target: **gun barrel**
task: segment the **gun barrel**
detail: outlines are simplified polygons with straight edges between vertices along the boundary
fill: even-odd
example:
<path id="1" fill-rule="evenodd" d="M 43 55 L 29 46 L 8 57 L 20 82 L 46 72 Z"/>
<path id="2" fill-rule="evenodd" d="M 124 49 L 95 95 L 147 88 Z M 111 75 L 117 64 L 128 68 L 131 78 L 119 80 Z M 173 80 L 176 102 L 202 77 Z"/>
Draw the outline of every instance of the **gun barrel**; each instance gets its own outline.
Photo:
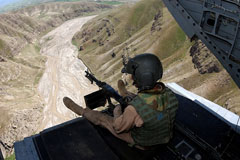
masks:
<path id="1" fill-rule="evenodd" d="M 91 81 L 91 83 L 95 82 L 96 84 L 97 85 L 104 90 L 106 94 L 107 94 L 109 98 L 111 97 L 113 98 L 121 104 L 121 106 L 125 108 L 126 107 L 126 103 L 124 102 L 123 97 L 119 95 L 117 91 L 109 85 L 107 83 L 99 81 L 96 77 L 92 76 L 94 75 L 92 74 L 87 71 L 85 71 L 86 75 L 84 76 L 87 78 Z"/>
<path id="2" fill-rule="evenodd" d="M 95 82 L 99 87 L 101 87 L 105 84 L 104 83 L 100 81 L 94 76 L 92 75 L 94 74 L 92 74 L 87 71 L 85 71 L 86 75 L 84 76 L 87 78 L 91 81 L 91 83 Z"/>

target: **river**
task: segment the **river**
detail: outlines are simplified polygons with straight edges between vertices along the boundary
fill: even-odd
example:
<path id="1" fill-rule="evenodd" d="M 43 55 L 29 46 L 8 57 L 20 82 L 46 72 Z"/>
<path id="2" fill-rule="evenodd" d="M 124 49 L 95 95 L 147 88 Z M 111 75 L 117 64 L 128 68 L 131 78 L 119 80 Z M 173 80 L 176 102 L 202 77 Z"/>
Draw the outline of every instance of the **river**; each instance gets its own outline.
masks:
<path id="1" fill-rule="evenodd" d="M 76 115 L 65 107 L 62 101 L 63 97 L 67 96 L 71 98 L 78 104 L 85 107 L 84 96 L 92 92 L 98 90 L 96 86 L 91 84 L 88 79 L 85 78 L 85 71 L 87 68 L 82 61 L 77 58 L 78 50 L 76 46 L 72 45 L 72 38 L 76 32 L 78 32 L 85 23 L 96 16 L 90 16 L 88 17 L 83 17 L 70 20 L 66 22 L 49 33 L 41 38 L 40 42 L 41 46 L 40 52 L 48 58 L 45 71 L 39 83 L 38 90 L 41 96 L 44 101 L 45 105 L 43 112 L 44 116 L 42 123 L 39 128 L 39 131 L 67 121 L 76 117 Z"/>

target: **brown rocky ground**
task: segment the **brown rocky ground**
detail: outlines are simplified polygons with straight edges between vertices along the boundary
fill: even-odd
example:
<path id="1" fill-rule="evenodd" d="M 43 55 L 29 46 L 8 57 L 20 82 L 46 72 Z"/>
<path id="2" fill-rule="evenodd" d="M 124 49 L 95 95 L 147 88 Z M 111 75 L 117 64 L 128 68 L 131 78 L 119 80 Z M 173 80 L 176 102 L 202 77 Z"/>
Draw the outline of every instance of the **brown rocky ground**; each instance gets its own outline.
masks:
<path id="1" fill-rule="evenodd" d="M 75 2 L 73 3 L 54 3 L 31 7 L 15 12 L 0 14 L 0 112 L 2 116 L 0 116 L 0 147 L 5 157 L 6 156 L 13 152 L 13 142 L 36 133 L 43 118 L 44 101 L 40 96 L 37 89 L 39 81 L 42 76 L 45 69 L 46 57 L 40 54 L 40 50 L 41 46 L 38 42 L 39 38 L 48 32 L 66 21 L 80 16 L 92 14 L 111 8 L 111 6 L 91 3 L 91 4 Z"/>
<path id="2" fill-rule="evenodd" d="M 120 8 L 121 12 L 115 11 L 101 16 L 84 26 L 82 31 L 76 34 L 73 39 L 73 43 L 79 47 L 79 57 L 90 67 L 97 77 L 111 84 L 116 87 L 117 80 L 123 76 L 120 72 L 122 65 L 122 56 L 128 56 L 132 57 L 139 53 L 148 52 L 154 53 L 163 61 L 164 71 L 163 82 L 175 82 L 187 89 L 208 99 L 239 114 L 240 91 L 236 85 L 228 74 L 210 51 L 200 41 L 194 42 L 190 42 L 164 6 L 161 6 L 161 0 L 152 0 L 150 1 L 142 1 L 133 6 L 129 5 L 124 8 Z M 147 6 L 158 6 L 150 10 Z M 144 15 L 138 12 L 140 10 L 144 11 Z M 93 62 L 93 57 L 99 60 Z"/>
<path id="3" fill-rule="evenodd" d="M 72 119 L 77 116 L 67 108 L 63 103 L 63 97 L 69 97 L 81 106 L 85 107 L 84 96 L 98 90 L 96 86 L 91 84 L 91 83 L 85 76 L 85 72 L 88 68 L 77 57 L 78 51 L 76 47 L 71 44 L 72 36 L 81 28 L 83 24 L 95 17 L 96 16 L 89 16 L 87 17 L 82 17 L 73 19 L 66 22 L 49 33 L 41 38 L 41 54 L 45 55 L 48 59 L 46 65 L 46 69 L 40 82 L 38 88 L 39 92 L 41 96 L 44 101 L 45 105 L 43 113 L 43 120 L 38 128 L 38 131 L 42 131 L 42 130 L 56 125 Z M 49 41 L 49 36 L 51 38 Z"/>
<path id="4" fill-rule="evenodd" d="M 194 68 L 198 69 L 199 73 L 201 74 L 217 72 L 220 72 L 221 68 L 220 63 L 218 61 L 205 45 L 199 40 L 197 41 L 196 41 L 194 45 L 191 47 L 190 52 L 190 56 L 192 57 L 192 61 L 194 65 Z"/>
<path id="5" fill-rule="evenodd" d="M 0 14 L 0 55 L 10 57 L 18 53 L 23 49 L 26 44 L 33 43 L 43 34 L 47 32 L 55 27 L 68 20 L 76 17 L 85 15 L 111 8 L 111 6 L 92 3 L 77 2 L 65 3 L 51 3 L 43 4 L 36 6 L 26 8 L 18 11 L 6 13 L 4 14 Z"/>

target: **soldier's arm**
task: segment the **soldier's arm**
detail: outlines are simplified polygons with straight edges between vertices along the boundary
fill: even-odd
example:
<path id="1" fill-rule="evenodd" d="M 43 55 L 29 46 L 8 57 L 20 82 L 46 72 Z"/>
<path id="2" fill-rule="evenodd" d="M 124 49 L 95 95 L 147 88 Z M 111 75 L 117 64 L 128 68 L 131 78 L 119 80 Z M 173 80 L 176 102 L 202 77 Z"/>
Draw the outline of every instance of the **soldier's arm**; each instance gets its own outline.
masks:
<path id="1" fill-rule="evenodd" d="M 115 119 L 121 116 L 122 114 L 122 109 L 120 104 L 116 106 L 113 111 L 114 119 Z"/>
<path id="2" fill-rule="evenodd" d="M 133 106 L 130 105 L 124 110 L 123 114 L 118 117 L 114 119 L 113 126 L 114 130 L 115 128 L 116 133 L 127 132 L 135 126 L 137 127 L 141 127 L 143 123 L 142 119 L 141 118 L 138 114 Z"/>

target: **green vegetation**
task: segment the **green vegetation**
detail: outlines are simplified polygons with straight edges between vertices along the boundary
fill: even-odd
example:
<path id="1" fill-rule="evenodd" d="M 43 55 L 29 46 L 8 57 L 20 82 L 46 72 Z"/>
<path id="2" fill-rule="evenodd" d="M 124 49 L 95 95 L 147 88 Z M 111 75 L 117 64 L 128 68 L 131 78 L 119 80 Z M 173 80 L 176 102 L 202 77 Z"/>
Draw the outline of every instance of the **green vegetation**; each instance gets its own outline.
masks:
<path id="1" fill-rule="evenodd" d="M 41 48 L 39 44 L 35 44 L 34 47 L 36 52 L 39 53 L 40 53 L 40 50 Z"/>
<path id="2" fill-rule="evenodd" d="M 5 57 L 12 57 L 10 48 L 9 47 L 1 38 L 0 40 L 0 55 L 4 56 Z"/>
<path id="3" fill-rule="evenodd" d="M 177 50 L 174 54 L 172 52 L 167 58 L 163 59 L 163 65 L 165 71 L 171 64 L 172 64 L 180 60 L 184 60 L 186 57 L 187 55 L 188 57 L 189 52 L 188 52 L 190 47 L 193 45 L 193 41 L 192 43 L 187 40 L 186 40 L 182 47 Z M 191 66 L 187 66 L 185 67 L 189 67 Z M 182 69 L 186 69 L 188 68 L 184 68 Z M 161 53 L 163 53 L 162 51 Z M 159 57 L 161 57 L 160 55 Z"/>
<path id="4" fill-rule="evenodd" d="M 5 12 L 19 9 L 29 6 L 40 4 L 48 2 L 69 2 L 82 1 L 84 0 L 45 0 L 44 2 L 41 0 L 21 0 L 19 1 L 18 1 L 14 3 L 7 5 L 1 8 L 0 9 L 0 13 L 1 13 Z"/>
<path id="5" fill-rule="evenodd" d="M 98 17 L 98 21 L 86 24 L 84 28 L 91 28 L 91 32 L 86 35 L 87 42 L 83 44 L 84 49 L 81 53 L 85 55 L 89 53 L 96 52 L 96 51 L 100 54 L 104 53 L 110 50 L 115 46 L 119 45 L 127 40 L 133 36 L 137 32 L 142 29 L 146 26 L 150 26 L 149 23 L 152 22 L 156 14 L 161 10 L 162 10 L 163 4 L 161 0 L 147 0 L 149 1 L 144 0 L 139 2 L 133 6 L 124 5 L 110 12 L 105 14 Z M 79 32 L 73 39 L 75 45 L 79 46 L 83 42 L 77 37 L 82 37 Z M 107 42 L 108 45 L 104 46 Z M 101 44 L 100 46 L 97 44 Z"/>
<path id="6" fill-rule="evenodd" d="M 29 44 L 31 45 L 27 45 L 22 51 L 20 56 L 16 56 L 12 58 L 13 61 L 17 63 L 19 63 L 26 66 L 31 68 L 34 69 L 38 69 L 42 68 L 40 66 L 42 65 L 38 65 L 42 59 L 40 53 L 40 46 L 37 44 Z"/>
<path id="7" fill-rule="evenodd" d="M 60 2 L 71 2 L 82 1 L 84 0 L 55 0 L 53 1 Z"/>
<path id="8" fill-rule="evenodd" d="M 73 39 L 72 42 L 72 44 L 76 46 L 78 48 L 79 48 L 78 45 L 77 41 Z"/>
<path id="9" fill-rule="evenodd" d="M 4 41 L 0 39 L 0 49 L 2 49 L 5 45 Z"/>
<path id="10" fill-rule="evenodd" d="M 21 66 L 22 74 L 16 79 L 9 81 L 8 83 L 16 87 L 21 87 L 25 86 L 29 84 L 34 86 L 38 84 L 41 77 L 43 73 L 45 65 L 46 59 L 44 56 L 40 55 L 40 48 L 38 44 L 29 44 L 22 50 L 20 54 L 12 58 L 11 60 L 15 62 L 17 66 L 18 65 Z M 25 80 L 28 79 L 27 81 Z"/>
<path id="11" fill-rule="evenodd" d="M 123 4 L 123 2 L 115 1 L 98 1 L 97 3 L 111 5 L 119 5 Z"/>
<path id="12" fill-rule="evenodd" d="M 15 154 L 12 154 L 12 155 L 4 159 L 7 160 L 15 160 Z"/>
<path id="13" fill-rule="evenodd" d="M 111 13 L 108 17 L 111 17 L 112 21 L 116 27 L 117 36 L 114 38 L 113 43 L 116 45 L 121 44 L 132 36 L 137 32 L 142 29 L 151 22 L 158 11 L 162 10 L 163 4 L 164 3 L 160 0 L 141 0 L 141 1 L 130 7 L 128 6 L 124 6 L 120 8 L 116 11 Z"/>
<path id="14" fill-rule="evenodd" d="M 168 11 L 163 5 L 161 0 L 142 0 L 133 6 L 123 5 L 120 8 L 104 14 L 84 26 L 82 31 L 75 35 L 72 43 L 77 46 L 83 46 L 83 50 L 79 52 L 79 56 L 90 68 L 96 75 L 99 78 L 115 86 L 119 78 L 121 77 L 120 70 L 122 66 L 121 57 L 126 51 L 128 47 L 130 56 L 145 52 L 151 52 L 157 55 L 163 62 L 164 70 L 167 70 L 168 77 L 164 77 L 164 81 L 172 81 L 176 82 L 185 88 L 191 90 L 196 89 L 201 86 L 205 87 L 209 87 L 209 91 L 205 90 L 202 96 L 213 101 L 225 93 L 229 92 L 233 89 L 233 85 L 229 83 L 221 84 L 224 89 L 220 90 L 213 85 L 210 81 L 219 81 L 217 77 L 221 77 L 221 74 L 214 73 L 201 75 L 194 69 L 194 65 L 192 63 L 192 59 L 189 55 L 189 50 L 193 43 L 189 41 L 186 35 Z M 93 61 L 97 55 L 101 59 L 98 61 Z M 114 53 L 116 57 L 111 57 L 112 53 Z M 152 30 L 153 25 L 156 29 Z"/>
<path id="15" fill-rule="evenodd" d="M 34 80 L 34 85 L 37 85 L 39 82 L 44 72 L 44 70 L 40 70 L 38 74 L 36 76 Z"/>
<path id="16" fill-rule="evenodd" d="M 156 52 L 160 52 L 159 57 L 162 59 L 164 59 L 170 56 L 176 52 L 178 50 L 183 47 L 185 42 L 186 42 L 187 38 L 185 34 L 179 26 L 178 26 L 175 21 L 175 24 L 168 29 L 166 33 L 162 33 L 168 35 L 161 35 L 165 37 L 159 41 L 159 45 L 156 49 Z"/>
<path id="17" fill-rule="evenodd" d="M 161 0 L 150 0 L 146 1 L 142 0 L 133 7 L 130 11 L 126 12 L 128 19 L 127 17 L 127 22 L 125 26 L 125 30 L 130 32 L 131 35 L 135 33 L 140 29 L 142 28 L 154 19 L 154 15 L 155 16 L 157 12 L 161 10 L 163 6 L 163 4 Z"/>
<path id="18" fill-rule="evenodd" d="M 4 41 L 0 39 L 0 52 L 4 52 L 5 45 Z"/>
<path id="19" fill-rule="evenodd" d="M 80 2 L 78 1 L 87 2 L 93 2 L 101 4 L 112 5 L 120 5 L 124 3 L 125 2 L 115 1 L 97 1 L 97 2 L 93 0 L 43 0 L 45 1 L 39 0 L 20 0 L 16 2 L 5 6 L 0 8 L 0 13 L 16 10 L 20 9 L 25 7 L 32 6 L 45 3 L 52 2 Z M 42 14 L 41 16 L 43 16 Z"/>
<path id="20" fill-rule="evenodd" d="M 133 6 L 129 5 L 124 5 L 117 9 L 96 18 L 95 21 L 88 23 L 83 27 L 83 31 L 76 34 L 73 39 L 72 43 L 78 47 L 83 45 L 83 50 L 79 52 L 79 56 L 99 78 L 108 81 L 114 86 L 117 82 L 110 82 L 119 79 L 121 66 L 122 68 L 121 56 L 126 50 L 124 49 L 129 48 L 129 52 L 130 56 L 145 52 L 153 52 L 163 60 L 166 59 L 164 65 L 165 68 L 176 61 L 184 57 L 187 53 L 191 44 L 184 33 L 164 6 L 161 0 L 142 0 Z M 96 56 L 101 57 L 101 61 L 96 62 L 91 59 Z M 116 58 L 111 56 L 114 51 Z M 155 29 L 151 30 L 155 22 Z"/>

